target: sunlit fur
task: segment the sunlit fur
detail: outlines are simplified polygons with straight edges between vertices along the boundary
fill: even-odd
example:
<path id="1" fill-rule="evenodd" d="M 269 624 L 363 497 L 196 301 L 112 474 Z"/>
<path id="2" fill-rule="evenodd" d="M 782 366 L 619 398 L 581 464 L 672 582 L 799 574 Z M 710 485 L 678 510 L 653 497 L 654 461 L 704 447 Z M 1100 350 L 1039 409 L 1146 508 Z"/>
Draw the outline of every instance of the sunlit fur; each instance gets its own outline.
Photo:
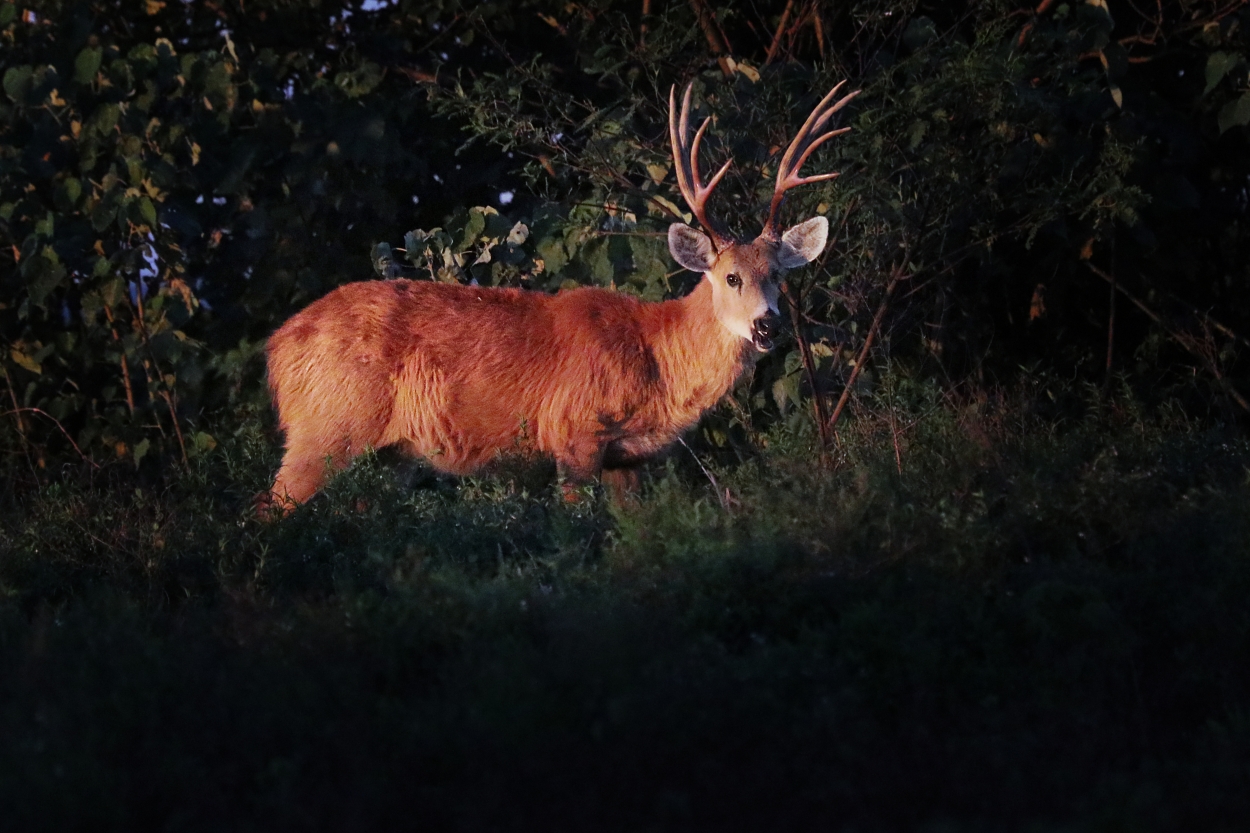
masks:
<path id="1" fill-rule="evenodd" d="M 622 293 L 586 288 L 549 295 L 512 289 L 494 289 L 402 280 L 346 284 L 297 314 L 272 336 L 267 347 L 270 384 L 286 440 L 286 453 L 271 494 L 280 503 L 302 503 L 322 485 L 327 475 L 368 448 L 398 444 L 445 472 L 463 474 L 476 470 L 499 455 L 514 452 L 551 455 L 572 483 L 588 482 L 607 469 L 627 469 L 665 447 L 721 398 L 740 373 L 749 343 L 716 320 L 713 278 L 705 278 L 687 298 L 647 304 Z M 735 303 L 721 304 L 739 317 Z"/>
<path id="2" fill-rule="evenodd" d="M 649 304 L 622 293 L 585 287 L 555 294 L 405 280 L 363 282 L 340 287 L 293 317 L 270 338 L 267 349 L 269 380 L 287 449 L 275 482 L 261 503 L 287 509 L 312 497 L 330 475 L 367 449 L 398 445 L 446 472 L 465 475 L 507 454 L 551 456 L 568 485 L 577 486 L 602 477 L 618 494 L 636 487 L 636 465 L 669 445 L 727 392 L 751 355 L 771 348 L 781 272 L 812 261 L 825 247 L 829 223 L 817 216 L 780 234 L 773 224 L 782 193 L 792 186 L 833 176 L 799 178 L 796 171 L 813 147 L 841 130 L 810 138 L 853 94 L 830 107 L 836 86 L 809 118 L 784 156 L 769 219 L 762 234 L 751 242 L 735 241 L 717 231 L 710 236 L 678 222 L 669 227 L 669 251 L 679 264 L 704 276 L 694 291 L 682 299 Z M 697 180 L 697 135 L 678 178 L 683 195 L 707 229 L 717 228 L 706 212 L 706 198 L 726 168 L 706 188 Z M 675 161 L 682 161 L 690 92 L 688 88 L 679 127 L 670 94 L 670 124 Z"/>

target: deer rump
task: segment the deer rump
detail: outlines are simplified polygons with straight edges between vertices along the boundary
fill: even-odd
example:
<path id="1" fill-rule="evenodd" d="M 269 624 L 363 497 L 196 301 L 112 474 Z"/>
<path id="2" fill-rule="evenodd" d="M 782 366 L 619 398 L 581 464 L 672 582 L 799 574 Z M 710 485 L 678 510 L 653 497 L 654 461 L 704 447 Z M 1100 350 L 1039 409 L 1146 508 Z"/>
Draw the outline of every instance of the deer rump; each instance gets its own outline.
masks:
<path id="1" fill-rule="evenodd" d="M 712 311 L 711 291 L 706 278 L 694 292 L 682 299 L 652 305 L 606 289 L 582 288 L 550 295 L 516 289 L 490 288 L 400 280 L 345 284 L 298 313 L 272 336 L 267 347 L 269 381 L 287 449 L 271 497 L 298 504 L 312 495 L 333 472 L 367 449 L 394 445 L 428 460 L 436 469 L 453 474 L 472 473 L 502 454 L 553 456 L 561 474 L 574 486 L 591 481 L 607 470 L 627 469 L 611 486 L 622 490 L 634 485 L 629 468 L 668 446 L 724 395 L 740 373 L 748 342 L 721 327 Z"/>

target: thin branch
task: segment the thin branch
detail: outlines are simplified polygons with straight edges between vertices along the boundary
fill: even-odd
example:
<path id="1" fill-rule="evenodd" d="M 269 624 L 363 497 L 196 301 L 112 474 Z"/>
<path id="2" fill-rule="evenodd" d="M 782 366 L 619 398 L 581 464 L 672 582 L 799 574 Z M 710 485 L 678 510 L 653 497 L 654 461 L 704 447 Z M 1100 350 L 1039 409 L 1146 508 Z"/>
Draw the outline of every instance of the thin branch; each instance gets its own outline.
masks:
<path id="1" fill-rule="evenodd" d="M 895 267 L 883 298 L 877 310 L 861 351 L 857 357 L 855 366 L 846 384 L 828 424 L 827 434 L 832 435 L 853 389 L 854 384 L 863 367 L 885 314 L 892 295 L 899 281 L 904 277 L 902 273 L 906 262 L 906 256 L 903 263 Z"/>
<path id="2" fill-rule="evenodd" d="M 31 445 L 27 438 L 21 408 L 16 397 L 16 393 L 11 376 L 6 365 L 0 364 L 0 369 L 3 369 L 6 383 L 14 409 L 11 413 L 15 414 L 24 457 L 35 479 L 38 483 L 38 474 L 34 463 L 31 457 Z"/>
<path id="3" fill-rule="evenodd" d="M 85 455 L 61 422 L 44 410 L 33 407 L 19 407 L 0 415 L 1 416 L 16 415 L 20 421 L 21 413 L 29 413 L 45 417 L 53 422 L 80 457 L 94 468 L 99 469 L 99 465 Z"/>
<path id="4" fill-rule="evenodd" d="M 782 13 L 778 26 L 768 50 L 764 63 L 766 65 L 772 63 L 778 53 L 783 36 L 786 31 L 787 25 L 796 0 L 787 0 L 787 3 Z"/>
<path id="5" fill-rule="evenodd" d="M 4 376 L 13 406 L 12 413 L 16 415 L 18 431 L 25 442 L 25 423 L 21 416 L 22 410 L 16 396 L 14 385 L 8 369 L 4 364 L 0 364 L 0 369 L 3 370 Z"/>
<path id="6" fill-rule="evenodd" d="M 1113 267 L 1111 275 L 1109 306 L 1109 313 L 1107 329 L 1107 342 L 1104 384 L 1110 384 L 1112 367 L 1116 313 L 1116 292 L 1118 284 Z"/>
<path id="7" fill-rule="evenodd" d="M 821 18 L 819 5 L 814 2 L 812 7 L 811 16 L 813 24 L 813 28 L 817 41 L 817 45 L 822 62 L 827 61 L 826 52 L 826 42 L 823 24 Z"/>
<path id="8" fill-rule="evenodd" d="M 106 303 L 103 307 L 107 320 L 110 326 L 112 336 L 120 351 L 120 361 L 127 404 L 131 417 L 135 415 L 136 407 L 132 383 L 126 357 L 126 350 L 118 332 L 113 312 L 110 305 Z"/>
<path id="9" fill-rule="evenodd" d="M 139 324 L 139 331 L 142 341 L 150 356 L 153 368 L 159 383 L 152 389 L 159 390 L 161 398 L 165 401 L 179 446 L 182 461 L 185 466 L 189 465 L 189 461 L 184 437 L 180 426 L 176 408 L 176 392 L 172 390 L 172 385 L 166 383 L 165 377 L 150 341 L 144 315 L 144 304 L 142 295 L 137 293 L 134 306 L 137 314 L 132 321 L 137 320 Z M 156 426 L 160 428 L 159 419 Z"/>
<path id="10" fill-rule="evenodd" d="M 828 463 L 828 450 L 830 443 L 828 420 L 825 410 L 823 391 L 821 391 L 810 346 L 802 331 L 802 322 L 800 318 L 801 296 L 797 296 L 790 284 L 786 283 L 783 288 L 789 306 L 792 324 L 796 341 L 799 347 L 805 374 L 812 392 L 813 409 L 820 440 L 822 462 Z"/>
<path id="11" fill-rule="evenodd" d="M 715 477 L 698 456 L 688 445 L 683 438 L 679 437 L 678 441 L 692 456 L 710 482 L 723 510 L 728 513 L 730 509 L 728 488 L 722 493 L 719 484 Z"/>
<path id="12" fill-rule="evenodd" d="M 1114 287 L 1149 318 L 1163 329 L 1166 334 L 1177 344 L 1197 358 L 1225 391 L 1244 410 L 1250 414 L 1250 403 L 1227 380 L 1221 372 L 1215 359 L 1198 348 L 1193 338 L 1172 328 L 1155 312 L 1121 285 L 1116 282 L 1113 276 L 1102 270 L 1087 260 L 1086 266 L 1096 275 L 1109 283 Z"/>
<path id="13" fill-rule="evenodd" d="M 733 77 L 733 71 L 727 59 L 730 50 L 726 41 L 712 12 L 707 6 L 705 0 L 690 0 L 690 4 L 695 12 L 701 28 L 709 45 L 709 49 L 716 58 L 723 74 L 727 78 Z"/>

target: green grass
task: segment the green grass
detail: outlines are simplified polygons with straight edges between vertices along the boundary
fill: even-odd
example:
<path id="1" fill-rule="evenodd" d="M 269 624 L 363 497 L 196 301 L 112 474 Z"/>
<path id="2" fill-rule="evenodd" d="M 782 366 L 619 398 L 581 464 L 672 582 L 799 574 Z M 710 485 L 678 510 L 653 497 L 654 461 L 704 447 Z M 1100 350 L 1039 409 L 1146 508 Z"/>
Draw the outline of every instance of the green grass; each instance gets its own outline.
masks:
<path id="1" fill-rule="evenodd" d="M 727 506 L 685 449 L 655 471 L 638 505 L 565 504 L 541 474 L 409 484 L 379 459 L 363 461 L 286 521 L 265 525 L 247 509 L 276 462 L 277 450 L 254 429 L 233 437 L 188 475 L 144 482 L 119 469 L 71 476 L 10 501 L 0 516 L 0 798 L 9 829 L 247 830 L 416 828 L 478 830 L 1236 830 L 1250 819 L 1250 444 L 1242 433 L 1091 393 L 1065 420 L 1037 411 L 1046 396 L 952 398 L 900 386 L 880 393 L 876 412 L 844 425 L 831 468 L 818 465 L 802 430 L 773 429 L 760 453 L 710 466 Z"/>

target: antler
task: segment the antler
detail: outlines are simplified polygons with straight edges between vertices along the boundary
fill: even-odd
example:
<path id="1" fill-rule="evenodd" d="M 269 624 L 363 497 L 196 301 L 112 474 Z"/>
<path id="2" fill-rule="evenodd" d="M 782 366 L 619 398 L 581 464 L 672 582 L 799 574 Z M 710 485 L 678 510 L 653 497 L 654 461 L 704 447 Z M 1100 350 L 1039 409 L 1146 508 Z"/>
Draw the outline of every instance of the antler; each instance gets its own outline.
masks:
<path id="1" fill-rule="evenodd" d="M 713 221 L 707 210 L 708 197 L 724 176 L 732 164 L 732 159 L 727 161 L 706 185 L 700 184 L 698 154 L 701 141 L 710 122 L 710 117 L 706 118 L 695 134 L 692 142 L 687 145 L 690 102 L 693 82 L 685 88 L 679 122 L 676 114 L 675 97 L 675 84 L 670 90 L 669 115 L 670 140 L 679 189 L 694 215 L 711 236 L 718 251 L 722 250 L 733 241 L 721 225 Z"/>
<path id="2" fill-rule="evenodd" d="M 798 172 L 808 158 L 821 144 L 834 137 L 850 131 L 849 127 L 832 130 L 812 138 L 813 133 L 819 133 L 836 113 L 859 94 L 860 90 L 852 91 L 830 106 L 831 101 L 846 82 L 845 78 L 831 90 L 814 109 L 796 135 L 783 156 L 779 166 L 776 184 L 763 234 L 772 237 L 779 236 L 775 225 L 778 213 L 786 191 L 796 186 L 829 180 L 839 176 L 839 171 L 806 177 L 798 177 Z"/>

